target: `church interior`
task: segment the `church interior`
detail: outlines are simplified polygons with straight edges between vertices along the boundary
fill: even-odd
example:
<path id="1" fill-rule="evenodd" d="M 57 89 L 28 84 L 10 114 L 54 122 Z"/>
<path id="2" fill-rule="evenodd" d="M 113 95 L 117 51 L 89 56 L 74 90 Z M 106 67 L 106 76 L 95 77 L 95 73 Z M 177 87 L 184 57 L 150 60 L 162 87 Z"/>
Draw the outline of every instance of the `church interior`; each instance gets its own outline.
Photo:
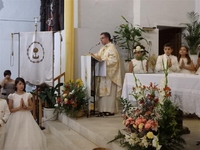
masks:
<path id="1" fill-rule="evenodd" d="M 122 84 L 121 94 L 135 103 L 130 94 L 133 89 L 132 85 L 135 83 L 131 73 L 131 84 L 128 76 L 130 76 L 128 59 L 132 59 L 130 51 L 120 45 L 120 40 L 118 37 L 120 27 L 130 24 L 133 27 L 138 27 L 143 31 L 141 36 L 144 40 L 138 40 L 140 45 L 144 46 L 148 57 L 153 59 L 163 54 L 163 45 L 170 42 L 173 46 L 173 50 L 172 54 L 178 57 L 180 46 L 188 44 L 183 35 L 191 18 L 188 18 L 188 13 L 193 12 L 200 15 L 200 0 L 16 0 L 0 0 L 0 84 L 4 77 L 4 70 L 10 70 L 12 79 L 19 77 L 23 77 L 27 82 L 26 91 L 33 93 L 34 109 L 32 112 L 34 118 L 45 135 L 47 142 L 47 146 L 49 150 L 126 150 L 127 148 L 121 146 L 119 140 L 111 142 L 120 131 L 124 133 L 126 131 L 123 120 L 123 113 L 124 109 L 120 103 L 117 103 L 118 111 L 115 115 L 108 115 L 97 116 L 95 113 L 98 98 L 94 94 L 97 87 L 96 79 L 91 77 L 96 67 L 91 65 L 96 56 L 87 58 L 90 53 L 95 54 L 101 49 L 102 45 L 100 37 L 102 32 L 109 32 L 119 54 L 120 66 L 120 73 Z M 199 90 L 200 74 L 186 75 L 179 76 L 168 73 L 170 87 L 174 104 L 180 105 L 182 116 L 181 124 L 184 129 L 182 136 L 186 143 L 183 145 L 185 150 L 200 150 L 200 99 Z M 38 96 L 37 90 L 44 85 L 53 86 L 58 85 L 59 94 L 63 92 L 62 85 L 72 81 L 77 81 L 77 79 L 82 79 L 91 96 L 86 107 L 90 109 L 81 117 L 69 117 L 62 113 L 58 113 L 55 118 L 47 117 L 43 111 L 46 103 L 40 102 L 42 98 Z M 148 73 L 136 75 L 143 83 L 160 82 L 164 74 L 159 73 L 155 74 L 155 63 L 153 67 L 149 65 Z M 198 43 L 194 49 L 198 52 L 194 55 L 190 53 L 191 61 L 197 66 L 197 60 L 200 56 L 200 17 L 199 19 Z M 88 68 L 93 71 L 88 72 Z M 58 99 L 55 100 L 58 105 Z"/>

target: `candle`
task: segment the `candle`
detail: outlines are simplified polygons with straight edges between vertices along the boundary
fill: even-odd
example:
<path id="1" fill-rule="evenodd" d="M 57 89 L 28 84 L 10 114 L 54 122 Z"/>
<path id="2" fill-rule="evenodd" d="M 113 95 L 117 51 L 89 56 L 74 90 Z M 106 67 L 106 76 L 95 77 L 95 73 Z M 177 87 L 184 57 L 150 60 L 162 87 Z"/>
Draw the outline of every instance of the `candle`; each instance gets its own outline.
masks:
<path id="1" fill-rule="evenodd" d="M 37 23 L 37 17 L 34 17 L 35 23 L 36 25 Z"/>

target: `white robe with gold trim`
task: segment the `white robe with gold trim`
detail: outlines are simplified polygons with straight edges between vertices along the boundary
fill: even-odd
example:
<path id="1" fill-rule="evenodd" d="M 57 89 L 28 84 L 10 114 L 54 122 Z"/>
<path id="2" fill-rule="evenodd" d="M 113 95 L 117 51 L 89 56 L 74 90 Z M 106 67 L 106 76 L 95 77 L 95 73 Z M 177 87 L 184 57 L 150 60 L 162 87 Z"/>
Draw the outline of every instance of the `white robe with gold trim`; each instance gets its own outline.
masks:
<path id="1" fill-rule="evenodd" d="M 99 85 L 97 94 L 100 98 L 98 105 L 99 108 L 97 109 L 101 112 L 109 112 L 113 113 L 118 111 L 118 105 L 117 100 L 116 98 L 121 96 L 122 85 L 121 81 L 121 77 L 120 60 L 118 52 L 116 48 L 113 43 L 108 43 L 101 48 L 97 54 L 95 54 L 96 56 L 101 58 L 101 59 L 106 61 L 106 77 L 100 77 L 99 81 Z"/>

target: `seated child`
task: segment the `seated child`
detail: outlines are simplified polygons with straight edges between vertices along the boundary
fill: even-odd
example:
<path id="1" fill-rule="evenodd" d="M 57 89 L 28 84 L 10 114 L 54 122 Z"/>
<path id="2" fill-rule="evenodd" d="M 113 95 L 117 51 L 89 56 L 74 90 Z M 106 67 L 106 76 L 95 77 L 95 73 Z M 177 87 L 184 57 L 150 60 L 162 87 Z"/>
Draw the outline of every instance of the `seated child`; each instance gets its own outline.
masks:
<path id="1" fill-rule="evenodd" d="M 179 67 L 178 61 L 176 56 L 172 55 L 171 54 L 173 50 L 172 45 L 169 43 L 168 43 L 164 45 L 164 53 L 163 55 L 159 55 L 157 59 L 156 64 L 155 70 L 158 72 L 163 72 L 165 68 L 166 69 L 168 66 L 168 71 L 171 72 L 178 72 L 180 70 Z M 164 69 L 163 67 L 164 64 Z"/>
<path id="2" fill-rule="evenodd" d="M 131 60 L 129 64 L 129 73 L 132 73 L 134 70 L 134 73 L 147 73 L 148 71 L 148 64 L 146 58 L 147 60 L 146 52 L 144 46 L 136 46 L 134 50 L 133 51 L 134 55 L 134 59 Z"/>
<path id="3" fill-rule="evenodd" d="M 180 50 L 179 51 L 179 55 L 178 59 L 180 71 L 180 73 L 193 74 L 194 74 L 195 69 L 194 64 L 190 57 L 188 53 L 189 51 L 187 47 L 185 46 L 181 46 Z"/>
<path id="4" fill-rule="evenodd" d="M 0 113 L 1 111 L 0 116 L 0 150 L 1 150 L 3 149 L 4 137 L 6 131 L 5 124 L 7 121 L 10 114 L 10 113 L 7 102 L 5 99 L 0 98 Z M 1 85 L 0 88 L 1 90 Z"/>

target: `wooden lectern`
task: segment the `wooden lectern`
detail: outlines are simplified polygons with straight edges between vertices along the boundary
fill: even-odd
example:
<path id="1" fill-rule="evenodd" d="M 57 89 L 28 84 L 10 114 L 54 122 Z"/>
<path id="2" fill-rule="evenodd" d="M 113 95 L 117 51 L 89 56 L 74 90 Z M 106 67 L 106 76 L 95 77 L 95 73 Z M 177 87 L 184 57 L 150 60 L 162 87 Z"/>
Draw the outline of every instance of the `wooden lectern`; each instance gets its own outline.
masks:
<path id="1" fill-rule="evenodd" d="M 87 89 L 87 94 L 89 98 L 88 103 L 88 111 L 89 109 L 88 115 L 95 115 L 96 101 L 96 91 L 98 87 L 98 86 L 96 83 L 96 78 L 102 76 L 106 76 L 106 62 L 99 59 L 93 55 L 88 55 L 86 56 L 81 56 L 81 78 L 83 82 Z"/>

